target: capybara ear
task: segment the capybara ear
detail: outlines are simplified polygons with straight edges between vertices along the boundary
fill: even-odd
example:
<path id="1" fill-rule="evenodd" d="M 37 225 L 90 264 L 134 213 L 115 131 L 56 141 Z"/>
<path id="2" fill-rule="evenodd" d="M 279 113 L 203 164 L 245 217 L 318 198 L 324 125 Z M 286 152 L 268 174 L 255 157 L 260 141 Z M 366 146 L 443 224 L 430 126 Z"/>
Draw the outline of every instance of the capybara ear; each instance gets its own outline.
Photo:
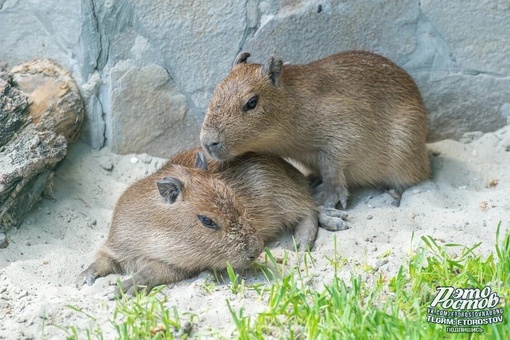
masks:
<path id="1" fill-rule="evenodd" d="M 233 67 L 238 64 L 242 63 L 246 63 L 248 58 L 250 55 L 250 53 L 246 52 L 242 52 L 238 54 L 238 55 L 235 59 L 232 67 Z"/>
<path id="2" fill-rule="evenodd" d="M 277 59 L 273 56 L 271 56 L 262 67 L 262 72 L 270 78 L 273 85 L 277 86 L 278 85 L 278 81 L 282 71 L 282 67 L 283 63 L 281 59 Z"/>
<path id="3" fill-rule="evenodd" d="M 195 168 L 198 168 L 204 170 L 208 170 L 208 166 L 206 158 L 203 152 L 202 151 L 198 151 L 196 155 L 195 164 Z"/>
<path id="4" fill-rule="evenodd" d="M 181 193 L 183 188 L 184 188 L 184 184 L 178 179 L 173 177 L 165 177 L 161 180 L 157 181 L 157 186 L 160 194 L 163 199 L 168 203 L 174 203 L 177 199 Z"/>

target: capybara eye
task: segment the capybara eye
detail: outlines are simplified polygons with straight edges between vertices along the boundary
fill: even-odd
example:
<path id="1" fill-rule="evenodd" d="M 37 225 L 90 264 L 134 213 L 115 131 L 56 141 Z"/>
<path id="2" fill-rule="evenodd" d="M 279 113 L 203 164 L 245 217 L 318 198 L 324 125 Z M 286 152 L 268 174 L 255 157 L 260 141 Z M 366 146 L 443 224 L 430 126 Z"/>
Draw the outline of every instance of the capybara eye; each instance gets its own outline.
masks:
<path id="1" fill-rule="evenodd" d="M 203 225 L 208 228 L 216 230 L 218 227 L 215 222 L 211 219 L 203 215 L 197 215 L 198 218 Z"/>
<path id="2" fill-rule="evenodd" d="M 247 102 L 243 108 L 243 111 L 246 111 L 251 110 L 255 108 L 258 102 L 258 97 L 256 96 L 252 96 Z"/>

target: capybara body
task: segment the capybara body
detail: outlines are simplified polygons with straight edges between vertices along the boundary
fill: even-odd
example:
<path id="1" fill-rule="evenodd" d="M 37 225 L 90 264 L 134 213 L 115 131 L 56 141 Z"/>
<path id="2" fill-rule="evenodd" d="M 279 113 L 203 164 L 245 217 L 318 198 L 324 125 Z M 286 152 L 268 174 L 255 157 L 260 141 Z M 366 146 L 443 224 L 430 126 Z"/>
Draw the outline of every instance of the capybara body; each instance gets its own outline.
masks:
<path id="1" fill-rule="evenodd" d="M 318 215 L 305 178 L 294 168 L 276 156 L 244 155 L 231 164 L 209 161 L 209 165 L 197 148 L 177 155 L 155 173 L 134 183 L 122 194 L 115 207 L 108 239 L 98 252 L 95 262 L 79 275 L 76 283 L 79 288 L 85 283 L 92 284 L 96 278 L 112 273 L 128 274 L 133 273 L 133 277 L 124 281 L 121 286 L 130 296 L 140 285 L 149 290 L 156 285 L 174 282 L 191 277 L 206 269 L 225 269 L 227 261 L 235 268 L 244 268 L 250 265 L 263 250 L 264 243 L 281 234 L 285 229 L 294 228 L 296 241 L 301 250 L 312 247 L 317 231 Z"/>
<path id="2" fill-rule="evenodd" d="M 272 155 L 267 155 L 247 153 L 230 161 L 224 162 L 202 159 L 207 162 L 208 171 L 215 174 L 232 188 L 243 203 L 249 215 L 253 226 L 265 243 L 279 236 L 283 231 L 294 229 L 296 241 L 302 250 L 312 246 L 316 235 L 318 214 L 316 207 L 311 197 L 311 190 L 305 177 L 291 165 L 279 157 Z M 168 164 L 179 164 L 185 166 L 192 166 L 191 162 L 202 149 L 196 148 L 180 154 L 171 159 Z"/>
<path id="3" fill-rule="evenodd" d="M 405 71 L 386 58 L 369 52 L 352 51 L 340 53 L 306 65 L 282 65 L 281 60 L 270 59 L 263 65 L 246 63 L 249 53 L 242 53 L 237 57 L 232 69 L 225 79 L 219 83 L 213 93 L 201 130 L 201 143 L 211 158 L 224 161 L 247 152 L 267 152 L 299 161 L 321 178 L 324 185 L 324 206 L 333 208 L 339 201 L 345 208 L 348 195 L 348 186 L 376 186 L 393 189 L 398 193 L 429 176 L 429 163 L 426 149 L 427 119 L 423 102 L 415 82 Z"/>

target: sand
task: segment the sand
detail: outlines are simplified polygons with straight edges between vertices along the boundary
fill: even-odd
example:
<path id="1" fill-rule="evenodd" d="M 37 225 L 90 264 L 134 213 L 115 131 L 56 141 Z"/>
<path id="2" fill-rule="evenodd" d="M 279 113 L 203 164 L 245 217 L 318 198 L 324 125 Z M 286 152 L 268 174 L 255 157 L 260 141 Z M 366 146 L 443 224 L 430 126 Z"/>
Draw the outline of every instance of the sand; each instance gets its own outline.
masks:
<path id="1" fill-rule="evenodd" d="M 78 290 L 75 286 L 76 276 L 91 263 L 98 248 L 107 237 L 113 207 L 120 194 L 130 183 L 155 171 L 165 161 L 145 155 L 114 155 L 107 150 L 95 151 L 83 143 L 71 145 L 67 158 L 54 176 L 54 200 L 42 199 L 19 228 L 6 233 L 11 244 L 5 249 L 0 249 L 0 339 L 63 339 L 66 334 L 61 328 L 66 329 L 73 325 L 80 329 L 94 324 L 91 319 L 70 309 L 68 304 L 82 309 L 95 317 L 106 339 L 114 338 L 115 332 L 110 322 L 115 304 L 103 296 L 117 278 L 114 274 L 97 280 L 95 285 Z M 340 273 L 345 279 L 361 264 L 366 263 L 385 275 L 393 275 L 412 250 L 416 248 L 422 235 L 431 235 L 440 243 L 456 243 L 471 245 L 481 241 L 480 252 L 487 253 L 494 248 L 496 230 L 499 220 L 504 231 L 510 227 L 510 125 L 494 133 L 470 133 L 461 141 L 446 140 L 429 145 L 434 178 L 407 190 L 404 194 L 400 208 L 392 207 L 390 196 L 375 190 L 358 190 L 351 195 L 348 209 L 350 229 L 336 233 L 320 230 L 313 253 L 317 263 L 310 270 L 311 284 L 318 289 L 333 276 L 333 269 L 325 257 L 332 256 L 336 242 L 339 255 L 349 260 Z M 233 296 L 227 284 L 216 283 L 211 293 L 203 287 L 213 278 L 206 272 L 199 276 L 164 288 L 162 292 L 169 299 L 164 305 L 171 309 L 175 306 L 185 320 L 187 312 L 194 314 L 192 334 L 197 336 L 218 335 L 230 337 L 235 328 L 225 301 L 228 299 L 234 308 L 244 307 L 246 315 L 264 310 L 264 302 L 248 291 L 243 297 Z M 272 252 L 280 256 L 285 250 L 293 254 L 288 237 L 272 245 Z M 255 280 L 250 273 L 241 273 L 246 280 Z"/>

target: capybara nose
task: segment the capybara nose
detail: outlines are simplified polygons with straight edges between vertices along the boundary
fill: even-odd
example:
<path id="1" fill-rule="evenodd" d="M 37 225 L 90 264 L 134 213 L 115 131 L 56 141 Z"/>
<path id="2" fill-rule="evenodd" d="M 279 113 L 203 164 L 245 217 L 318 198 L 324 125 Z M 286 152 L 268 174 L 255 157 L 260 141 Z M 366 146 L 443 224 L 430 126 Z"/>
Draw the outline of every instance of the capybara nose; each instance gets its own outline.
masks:
<path id="1" fill-rule="evenodd" d="M 248 256 L 249 261 L 253 261 L 258 258 L 259 255 L 263 252 L 264 248 L 264 243 L 262 239 L 255 234 L 253 236 L 253 243 L 249 249 Z"/>
<path id="2" fill-rule="evenodd" d="M 217 158 L 220 150 L 222 146 L 222 143 L 215 141 L 214 142 L 204 143 L 203 146 L 208 154 L 213 157 L 216 158 Z"/>

